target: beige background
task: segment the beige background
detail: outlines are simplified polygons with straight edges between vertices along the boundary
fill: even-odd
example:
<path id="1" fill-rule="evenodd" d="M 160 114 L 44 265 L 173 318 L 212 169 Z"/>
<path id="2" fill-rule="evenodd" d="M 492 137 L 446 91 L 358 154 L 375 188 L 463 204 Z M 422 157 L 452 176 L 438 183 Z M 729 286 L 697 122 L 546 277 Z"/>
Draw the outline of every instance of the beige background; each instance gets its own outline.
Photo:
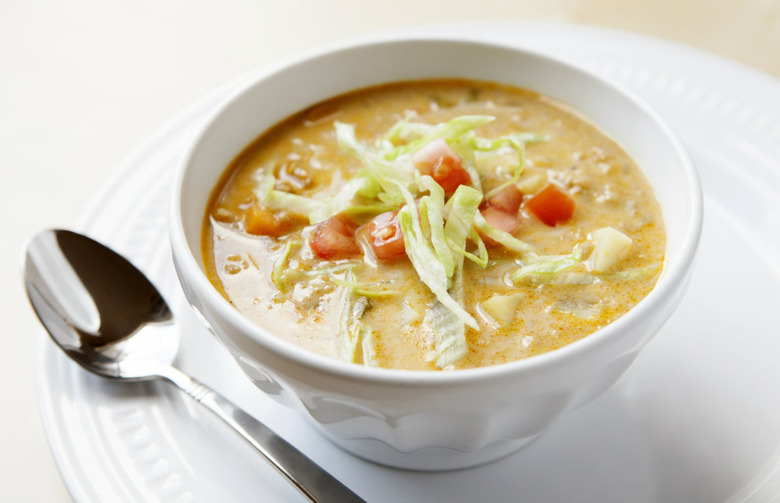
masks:
<path id="1" fill-rule="evenodd" d="M 386 3 L 363 0 L 242 0 L 136 0 L 128 3 L 102 0 L 6 0 L 0 4 L 0 140 L 0 202 L 5 231 L 0 250 L 0 283 L 3 293 L 0 316 L 3 321 L 0 378 L 4 398 L 0 436 L 0 501 L 63 502 L 69 500 L 49 453 L 38 412 L 35 389 L 37 324 L 20 285 L 19 258 L 25 238 L 48 227 L 72 227 L 90 198 L 131 151 L 178 112 L 208 92 L 279 56 L 370 32 L 409 25 L 472 20 L 538 20 L 583 23 L 638 32 L 676 40 L 731 58 L 780 78 L 780 0 L 478 0 L 395 0 Z"/>

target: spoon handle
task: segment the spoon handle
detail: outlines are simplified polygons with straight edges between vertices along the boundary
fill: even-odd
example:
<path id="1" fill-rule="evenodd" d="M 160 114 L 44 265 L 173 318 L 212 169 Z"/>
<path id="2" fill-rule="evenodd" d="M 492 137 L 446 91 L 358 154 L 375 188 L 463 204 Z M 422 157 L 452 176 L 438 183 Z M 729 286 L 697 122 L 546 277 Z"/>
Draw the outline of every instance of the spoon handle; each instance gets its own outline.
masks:
<path id="1" fill-rule="evenodd" d="M 215 414 L 230 426 L 262 455 L 312 502 L 319 503 L 333 502 L 346 503 L 366 503 L 358 496 L 313 461 L 266 426 L 218 393 L 174 367 L 169 367 L 163 376 Z"/>

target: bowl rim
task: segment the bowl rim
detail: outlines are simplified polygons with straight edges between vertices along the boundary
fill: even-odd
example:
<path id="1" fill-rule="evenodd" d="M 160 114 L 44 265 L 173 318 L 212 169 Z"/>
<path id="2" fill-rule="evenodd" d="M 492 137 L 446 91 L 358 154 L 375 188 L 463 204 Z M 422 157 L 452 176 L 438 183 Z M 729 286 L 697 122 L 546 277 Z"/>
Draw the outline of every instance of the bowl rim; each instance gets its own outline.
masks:
<path id="1" fill-rule="evenodd" d="M 249 75 L 219 103 L 192 137 L 176 169 L 173 185 L 169 218 L 169 233 L 178 273 L 187 277 L 178 279 L 197 291 L 200 298 L 243 334 L 275 355 L 313 370 L 342 378 L 377 384 L 419 384 L 437 387 L 499 379 L 512 374 L 524 374 L 542 368 L 562 365 L 585 354 L 598 351 L 607 341 L 618 337 L 639 318 L 650 315 L 664 305 L 671 293 L 685 284 L 693 265 L 703 225 L 703 197 L 699 174 L 681 139 L 657 112 L 634 93 L 619 83 L 571 61 L 523 46 L 481 40 L 471 37 L 456 37 L 444 35 L 384 34 L 335 44 L 282 59 Z M 182 205 L 182 189 L 188 169 L 201 143 L 226 109 L 266 79 L 282 71 L 305 64 L 318 58 L 356 49 L 399 44 L 426 44 L 430 43 L 465 44 L 491 49 L 508 50 L 530 57 L 540 58 L 597 81 L 612 92 L 621 95 L 646 116 L 668 142 L 682 168 L 691 215 L 684 224 L 684 233 L 677 259 L 671 265 L 665 260 L 661 275 L 652 290 L 624 315 L 583 338 L 551 351 L 515 361 L 454 371 L 408 370 L 377 368 L 346 362 L 314 352 L 287 341 L 254 323 L 231 305 L 210 282 L 188 244 L 183 224 Z"/>

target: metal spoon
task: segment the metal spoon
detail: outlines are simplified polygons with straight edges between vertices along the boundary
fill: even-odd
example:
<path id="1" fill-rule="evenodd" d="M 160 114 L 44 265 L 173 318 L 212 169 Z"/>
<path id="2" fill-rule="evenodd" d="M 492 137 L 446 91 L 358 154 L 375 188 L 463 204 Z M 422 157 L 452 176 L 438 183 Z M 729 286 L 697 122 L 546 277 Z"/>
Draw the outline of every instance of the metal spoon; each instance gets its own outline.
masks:
<path id="1" fill-rule="evenodd" d="M 105 246 L 85 236 L 66 230 L 51 230 L 37 235 L 28 243 L 24 264 L 24 278 L 28 296 L 39 319 L 57 345 L 86 370 L 108 378 L 132 380 L 163 378 L 177 386 L 214 413 L 246 440 L 313 502 L 365 502 L 344 485 L 263 424 L 214 391 L 172 366 L 178 348 L 179 334 L 170 309 L 158 291 L 144 275 L 124 258 Z"/>

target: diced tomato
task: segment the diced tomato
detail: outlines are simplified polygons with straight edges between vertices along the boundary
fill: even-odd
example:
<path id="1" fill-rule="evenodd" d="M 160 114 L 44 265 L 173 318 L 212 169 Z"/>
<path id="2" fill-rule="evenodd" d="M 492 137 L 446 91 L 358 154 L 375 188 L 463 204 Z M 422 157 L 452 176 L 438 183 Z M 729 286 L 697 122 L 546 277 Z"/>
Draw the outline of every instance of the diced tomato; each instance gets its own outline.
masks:
<path id="1" fill-rule="evenodd" d="M 470 183 L 471 179 L 469 174 L 462 166 L 459 161 L 456 166 L 451 164 L 443 157 L 434 165 L 432 177 L 442 188 L 446 194 L 454 193 L 457 188 L 461 185 L 466 185 Z"/>
<path id="2" fill-rule="evenodd" d="M 482 215 L 491 226 L 504 232 L 511 233 L 515 231 L 520 227 L 521 223 L 520 217 L 516 214 L 507 213 L 495 207 L 487 207 L 479 211 Z"/>
<path id="3" fill-rule="evenodd" d="M 443 139 L 439 138 L 428 143 L 413 154 L 411 159 L 416 168 L 424 175 L 430 175 L 444 190 L 447 195 L 454 192 L 458 186 L 472 182 L 468 173 L 463 167 L 461 159 Z"/>
<path id="4" fill-rule="evenodd" d="M 426 169 L 425 174 L 431 174 L 432 167 L 441 157 L 447 157 L 451 159 L 451 162 L 456 162 L 460 163 L 461 160 L 444 139 L 438 138 L 429 142 L 414 153 L 411 158 L 412 163 L 420 170 Z"/>
<path id="5" fill-rule="evenodd" d="M 318 224 L 309 243 L 312 250 L 318 257 L 328 260 L 337 260 L 351 257 L 360 254 L 361 250 L 356 241 L 354 235 L 354 230 L 338 216 L 334 216 Z"/>
<path id="6" fill-rule="evenodd" d="M 403 236 L 400 227 L 397 210 L 383 213 L 377 216 L 368 223 L 366 227 L 368 235 L 368 241 L 378 259 L 390 259 L 405 255 L 405 248 Z"/>
<path id="7" fill-rule="evenodd" d="M 290 232 L 303 225 L 306 219 L 302 216 L 289 213 L 285 211 L 274 211 L 256 204 L 248 209 L 244 215 L 244 226 L 247 233 L 255 235 L 264 235 L 277 237 Z"/>
<path id="8" fill-rule="evenodd" d="M 488 206 L 480 210 L 480 212 L 489 225 L 497 229 L 511 234 L 521 226 L 521 220 L 517 212 L 513 213 L 507 213 L 496 207 Z M 487 245 L 495 246 L 500 245 L 496 241 L 480 232 L 480 236 Z"/>
<path id="9" fill-rule="evenodd" d="M 516 185 L 513 184 L 506 187 L 486 201 L 480 210 L 481 213 L 489 225 L 497 229 L 511 234 L 521 226 L 521 218 L 518 214 L 519 209 L 523 199 L 523 194 Z M 480 235 L 485 243 L 492 246 L 499 246 L 497 242 L 480 232 Z"/>
<path id="10" fill-rule="evenodd" d="M 564 193 L 553 184 L 549 184 L 543 190 L 532 197 L 526 202 L 525 206 L 535 217 L 548 226 L 555 226 L 560 223 L 566 222 L 573 216 L 575 205 L 574 200 Z"/>
<path id="11" fill-rule="evenodd" d="M 515 184 L 509 185 L 487 200 L 487 206 L 494 207 L 499 209 L 506 213 L 512 214 L 517 213 L 523 200 L 523 194 Z"/>

